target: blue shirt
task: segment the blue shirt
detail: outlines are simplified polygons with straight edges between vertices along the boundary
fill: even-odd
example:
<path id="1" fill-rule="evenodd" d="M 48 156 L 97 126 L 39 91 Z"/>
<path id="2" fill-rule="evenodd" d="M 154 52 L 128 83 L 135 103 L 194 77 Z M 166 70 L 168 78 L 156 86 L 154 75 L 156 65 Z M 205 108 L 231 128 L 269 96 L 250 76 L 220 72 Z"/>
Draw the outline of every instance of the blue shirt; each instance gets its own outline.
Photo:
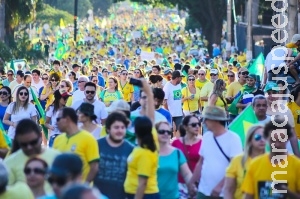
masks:
<path id="1" fill-rule="evenodd" d="M 172 117 L 170 113 L 170 112 L 163 108 L 160 108 L 156 110 L 158 112 L 164 116 L 165 116 L 165 117 L 170 125 L 172 125 Z"/>

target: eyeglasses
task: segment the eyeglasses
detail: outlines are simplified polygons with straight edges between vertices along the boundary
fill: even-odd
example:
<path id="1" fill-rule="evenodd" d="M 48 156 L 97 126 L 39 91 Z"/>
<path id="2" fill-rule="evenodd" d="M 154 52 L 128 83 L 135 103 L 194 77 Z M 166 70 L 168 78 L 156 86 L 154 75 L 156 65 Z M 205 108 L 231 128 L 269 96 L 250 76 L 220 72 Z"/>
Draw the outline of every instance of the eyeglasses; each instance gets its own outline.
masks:
<path id="1" fill-rule="evenodd" d="M 95 94 L 95 91 L 85 91 L 87 95 L 88 94 Z"/>
<path id="2" fill-rule="evenodd" d="M 40 139 L 41 138 L 38 138 L 36 139 L 25 143 L 19 142 L 20 147 L 23 148 L 27 148 L 29 146 L 33 146 L 37 145 Z"/>
<path id="3" fill-rule="evenodd" d="M 60 85 L 60 88 L 65 88 L 65 85 Z"/>
<path id="4" fill-rule="evenodd" d="M 172 133 L 171 131 L 167 130 L 158 130 L 158 132 L 157 130 L 158 134 L 162 135 L 166 133 L 169 135 L 173 134 Z"/>
<path id="5" fill-rule="evenodd" d="M 91 82 L 96 83 L 98 82 L 98 80 L 94 80 Z"/>
<path id="6" fill-rule="evenodd" d="M 45 175 L 46 173 L 46 171 L 44 169 L 40 168 L 25 168 L 24 171 L 25 175 L 30 175 L 32 173 L 40 175 Z"/>
<path id="7" fill-rule="evenodd" d="M 19 95 L 21 96 L 25 95 L 23 96 L 28 96 L 28 93 L 26 92 L 20 92 Z"/>
<path id="8" fill-rule="evenodd" d="M 254 140 L 257 141 L 259 141 L 263 139 L 262 135 L 259 134 L 255 134 L 254 136 Z"/>
<path id="9" fill-rule="evenodd" d="M 50 78 L 47 77 L 43 78 L 45 77 L 42 77 L 42 80 L 48 80 Z"/>
<path id="10" fill-rule="evenodd" d="M 217 76 L 217 74 L 210 74 L 210 76 Z"/>
<path id="11" fill-rule="evenodd" d="M 56 184 L 60 187 L 64 186 L 66 184 L 67 180 L 66 178 L 58 177 L 59 178 L 54 178 L 50 176 L 48 179 L 49 184 L 51 184 L 51 185 L 55 183 Z"/>
<path id="12" fill-rule="evenodd" d="M 4 95 L 4 96 L 8 95 L 8 92 L 2 91 L 0 91 L 0 95 Z"/>
<path id="13" fill-rule="evenodd" d="M 239 74 L 245 75 L 249 75 L 249 72 L 247 71 L 243 71 L 245 72 L 239 72 Z"/>
<path id="14" fill-rule="evenodd" d="M 82 83 L 87 81 L 78 81 L 78 83 Z"/>
<path id="15" fill-rule="evenodd" d="M 188 81 L 195 81 L 194 77 L 193 79 L 188 79 Z"/>
<path id="16" fill-rule="evenodd" d="M 229 77 L 234 77 L 234 75 L 226 75 Z"/>
<path id="17" fill-rule="evenodd" d="M 57 80 L 53 79 L 49 80 L 52 82 L 57 82 Z"/>
<path id="18" fill-rule="evenodd" d="M 187 125 L 189 125 L 194 128 L 194 127 L 199 126 L 200 128 L 201 124 L 200 121 L 199 123 L 191 123 Z"/>
<path id="19" fill-rule="evenodd" d="M 204 76 L 206 74 L 200 73 L 197 75 Z"/>
<path id="20" fill-rule="evenodd" d="M 7 74 L 7 76 L 13 76 L 13 74 Z"/>
<path id="21" fill-rule="evenodd" d="M 122 73 L 122 75 L 127 76 L 129 74 L 127 73 Z"/>
<path id="22" fill-rule="evenodd" d="M 137 71 L 133 73 L 138 74 L 141 73 Z"/>

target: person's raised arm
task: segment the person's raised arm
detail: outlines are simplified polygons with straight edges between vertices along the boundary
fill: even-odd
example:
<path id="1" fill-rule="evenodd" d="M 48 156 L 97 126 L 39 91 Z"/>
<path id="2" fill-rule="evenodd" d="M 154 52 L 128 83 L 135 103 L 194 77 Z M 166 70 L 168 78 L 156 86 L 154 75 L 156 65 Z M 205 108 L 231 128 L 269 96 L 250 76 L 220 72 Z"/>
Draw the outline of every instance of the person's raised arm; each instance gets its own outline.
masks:
<path id="1" fill-rule="evenodd" d="M 153 92 L 151 88 L 145 79 L 141 79 L 143 87 L 140 89 L 144 91 L 147 97 L 146 115 L 152 122 L 153 125 L 154 123 L 154 112 L 155 114 L 154 97 Z"/>

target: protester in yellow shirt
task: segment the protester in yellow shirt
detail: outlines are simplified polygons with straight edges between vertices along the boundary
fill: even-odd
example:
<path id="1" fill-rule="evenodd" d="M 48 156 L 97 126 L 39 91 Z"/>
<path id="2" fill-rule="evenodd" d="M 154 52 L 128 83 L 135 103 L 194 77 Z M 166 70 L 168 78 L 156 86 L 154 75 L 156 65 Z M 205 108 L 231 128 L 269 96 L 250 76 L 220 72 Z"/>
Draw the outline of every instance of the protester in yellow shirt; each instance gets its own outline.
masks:
<path id="1" fill-rule="evenodd" d="M 211 93 L 212 92 L 214 87 L 214 83 L 218 78 L 218 70 L 216 69 L 211 69 L 210 72 L 211 81 L 206 82 L 200 92 L 200 97 L 201 101 L 205 102 L 204 103 L 203 107 L 204 109 L 206 105 L 207 107 L 209 97 Z"/>
<path id="2" fill-rule="evenodd" d="M 53 68 L 51 70 L 49 75 L 51 76 L 51 75 L 55 73 L 61 78 L 63 77 L 62 73 L 60 69 L 60 62 L 57 60 L 56 59 L 53 63 Z"/>
<path id="3" fill-rule="evenodd" d="M 98 162 L 99 158 L 98 145 L 96 140 L 91 133 L 87 132 L 88 131 L 81 130 L 77 127 L 78 119 L 77 115 L 74 109 L 70 108 L 64 108 L 58 112 L 57 117 L 57 125 L 60 132 L 65 132 L 55 138 L 53 148 L 54 148 L 62 152 L 71 152 L 77 154 L 81 159 L 83 163 L 82 179 L 87 182 L 91 182 L 94 178 L 98 171 Z"/>
<path id="4" fill-rule="evenodd" d="M 227 104 L 223 95 L 223 94 L 226 89 L 226 84 L 224 80 L 223 79 L 219 79 L 215 81 L 213 89 L 209 97 L 208 101 L 208 105 L 213 106 L 217 106 L 226 110 L 227 110 Z"/>
<path id="5" fill-rule="evenodd" d="M 123 99 L 123 95 L 122 94 L 118 89 L 118 83 L 117 79 L 113 77 L 109 77 L 108 80 L 108 88 L 104 90 L 100 93 L 99 99 L 108 107 L 112 104 L 112 102 L 119 99 Z"/>
<path id="6" fill-rule="evenodd" d="M 242 195 L 241 186 L 246 172 L 252 159 L 262 154 L 264 154 L 265 150 L 265 140 L 263 137 L 263 130 L 264 126 L 259 124 L 258 125 L 254 125 L 248 130 L 246 138 L 245 149 L 244 153 L 232 159 L 226 171 L 226 175 L 224 189 L 224 198 L 241 199 Z"/>
<path id="7" fill-rule="evenodd" d="M 206 79 L 206 70 L 202 68 L 203 69 L 199 69 L 198 73 L 199 79 L 196 79 L 195 84 L 196 87 L 200 90 L 201 90 L 205 83 L 209 81 L 210 80 Z"/>
<path id="8" fill-rule="evenodd" d="M 59 89 L 60 77 L 57 73 L 54 73 L 50 75 L 49 80 L 49 84 L 44 87 L 40 96 L 40 100 L 46 100 L 46 104 L 45 107 L 46 109 L 53 103 L 54 99 L 54 92 Z"/>
<path id="9" fill-rule="evenodd" d="M 291 111 L 293 115 L 295 125 L 295 129 L 298 140 L 300 140 L 300 94 L 299 96 L 300 90 L 300 86 L 298 86 L 292 91 L 291 95 L 294 96 L 294 101 L 289 102 L 287 105 L 288 107 Z"/>
<path id="10" fill-rule="evenodd" d="M 238 93 L 241 89 L 242 87 L 246 82 L 246 78 L 249 74 L 248 70 L 245 68 L 240 68 L 238 74 L 238 81 L 231 83 L 228 87 L 226 95 L 226 99 L 230 102 L 232 102 L 234 98 Z"/>
<path id="11" fill-rule="evenodd" d="M 128 167 L 126 178 L 124 185 L 125 191 L 127 195 L 127 199 L 141 198 L 145 198 L 150 197 L 154 199 L 159 199 L 159 194 L 157 178 L 158 160 L 159 157 L 157 147 L 152 134 L 152 130 L 153 126 L 151 120 L 147 117 L 138 117 L 135 121 L 135 133 L 137 137 L 138 141 L 138 147 L 135 148 L 128 158 Z"/>
<path id="12" fill-rule="evenodd" d="M 129 103 L 131 103 L 133 100 L 133 96 L 134 88 L 132 84 L 129 84 L 128 77 L 127 79 L 128 75 L 128 71 L 126 70 L 121 70 L 120 75 L 121 73 L 119 84 L 119 90 L 122 92 L 124 100 Z"/>
<path id="13" fill-rule="evenodd" d="M 280 116 L 274 116 L 276 117 L 266 124 L 263 133 L 269 144 L 271 149 L 271 152 L 258 157 L 251 162 L 246 173 L 246 175 L 242 185 L 242 191 L 244 194 L 244 199 L 278 198 L 300 198 L 300 182 L 299 178 L 300 174 L 300 160 L 295 156 L 287 153 L 287 149 L 286 146 L 289 139 L 292 135 L 291 126 L 286 122 L 284 117 Z M 279 193 L 275 190 L 280 190 L 284 192 Z"/>
<path id="14" fill-rule="evenodd" d="M 181 92 L 182 93 L 183 111 L 185 116 L 193 114 L 200 114 L 199 111 L 200 110 L 201 110 L 200 91 L 200 89 L 196 88 L 195 85 L 195 76 L 193 75 L 189 75 L 187 79 L 188 85 L 188 86 L 182 89 Z"/>

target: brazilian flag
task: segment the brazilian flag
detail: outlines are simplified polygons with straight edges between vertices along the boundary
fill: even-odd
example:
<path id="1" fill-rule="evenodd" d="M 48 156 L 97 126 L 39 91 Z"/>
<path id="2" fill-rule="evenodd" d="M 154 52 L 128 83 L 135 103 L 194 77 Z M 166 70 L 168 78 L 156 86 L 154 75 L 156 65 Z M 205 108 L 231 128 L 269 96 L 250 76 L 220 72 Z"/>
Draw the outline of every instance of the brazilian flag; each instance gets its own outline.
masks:
<path id="1" fill-rule="evenodd" d="M 4 139 L 6 144 L 10 147 L 12 146 L 12 142 L 10 138 L 8 136 L 5 130 L 1 120 L 0 121 L 0 136 L 3 136 Z"/>
<path id="2" fill-rule="evenodd" d="M 55 58 L 58 60 L 62 60 L 62 59 L 66 52 L 66 48 L 64 44 L 60 41 L 58 41 L 57 47 L 55 53 Z"/>

